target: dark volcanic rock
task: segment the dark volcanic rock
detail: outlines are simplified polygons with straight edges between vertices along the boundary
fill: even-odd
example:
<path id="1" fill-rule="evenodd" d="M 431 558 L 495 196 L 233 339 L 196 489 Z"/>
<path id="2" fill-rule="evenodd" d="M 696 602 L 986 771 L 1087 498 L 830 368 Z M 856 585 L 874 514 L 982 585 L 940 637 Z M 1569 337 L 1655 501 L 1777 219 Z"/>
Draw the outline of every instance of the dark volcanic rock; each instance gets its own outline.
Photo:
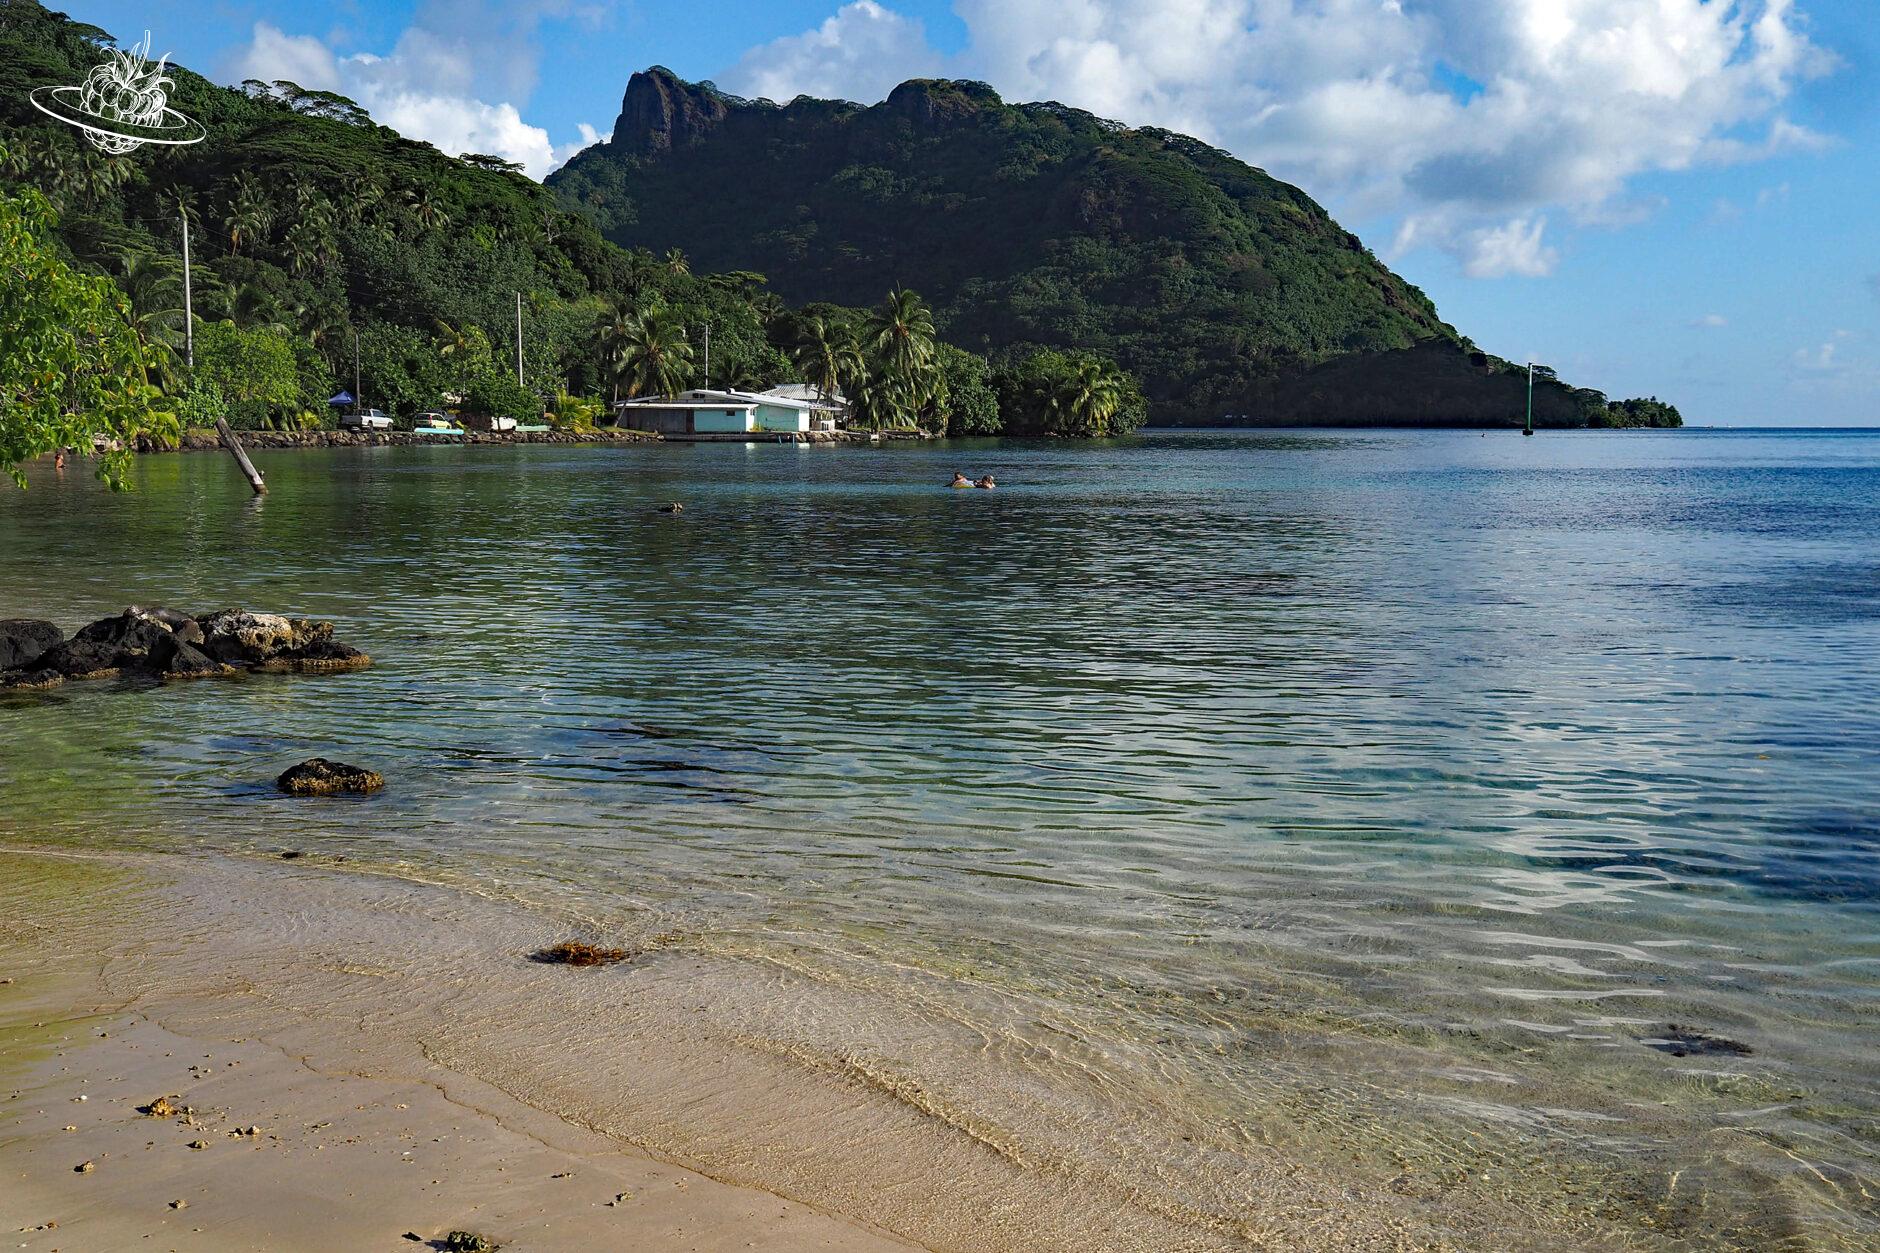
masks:
<path id="1" fill-rule="evenodd" d="M 158 644 L 171 638 L 172 630 L 165 622 L 132 609 L 114 617 L 96 621 L 81 629 L 74 637 L 72 643 L 95 645 L 101 650 L 109 650 L 113 667 L 134 666 L 146 660 Z"/>
<path id="2" fill-rule="evenodd" d="M 52 669 L 41 669 L 0 672 L 0 691 L 41 691 L 57 687 L 65 682 L 65 676 Z"/>
<path id="3" fill-rule="evenodd" d="M 382 788 L 385 780 L 378 773 L 356 766 L 315 758 L 303 762 L 282 773 L 275 782 L 282 791 L 299 796 L 314 796 L 347 793 L 367 794 Z"/>
<path id="4" fill-rule="evenodd" d="M 33 668 L 37 671 L 51 671 L 70 679 L 91 679 L 112 677 L 120 672 L 119 649 L 115 642 L 83 639 L 76 637 L 50 650 L 40 658 Z"/>
<path id="5" fill-rule="evenodd" d="M 149 659 L 152 666 L 166 679 L 187 679 L 224 676 L 236 673 L 235 669 L 210 657 L 178 635 L 172 635 L 152 648 Z"/>
<path id="6" fill-rule="evenodd" d="M 29 619 L 0 619 L 0 672 L 31 667 L 43 654 L 64 641 L 64 634 L 56 625 L 48 621 Z"/>

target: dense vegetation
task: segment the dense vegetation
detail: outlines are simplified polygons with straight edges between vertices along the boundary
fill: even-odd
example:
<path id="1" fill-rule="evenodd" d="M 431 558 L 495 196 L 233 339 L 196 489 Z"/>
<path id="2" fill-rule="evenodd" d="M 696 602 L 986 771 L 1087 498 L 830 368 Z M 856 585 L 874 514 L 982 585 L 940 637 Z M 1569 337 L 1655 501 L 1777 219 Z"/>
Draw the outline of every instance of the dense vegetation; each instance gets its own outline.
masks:
<path id="1" fill-rule="evenodd" d="M 26 0 L 0 0 L 0 173 L 8 187 L 40 189 L 58 212 L 50 243 L 60 264 L 110 281 L 90 289 L 149 357 L 147 405 L 162 404 L 193 424 L 224 415 L 239 426 L 330 423 L 328 400 L 341 387 L 402 418 L 448 404 L 519 417 L 590 421 L 609 399 L 699 386 L 764 387 L 801 379 L 812 360 L 825 365 L 817 380 L 852 397 L 856 420 L 866 425 L 1001 430 L 992 379 L 1057 368 L 1019 353 L 994 366 L 937 343 L 931 314 L 918 295 L 888 283 L 856 302 L 872 309 L 820 306 L 818 340 L 754 272 L 698 274 L 679 250 L 623 249 L 603 240 L 592 223 L 502 161 L 478 155 L 455 159 L 376 124 L 353 101 L 279 81 L 228 89 L 172 65 L 171 103 L 207 126 L 205 143 L 108 157 L 28 103 L 33 86 L 80 82 L 111 37 Z M 1142 421 L 1142 409 L 1124 403 L 1135 383 L 1105 360 L 1107 388 L 1076 388 L 1065 378 L 1050 422 L 1027 410 L 1014 416 L 1015 428 L 1117 434 Z M 184 222 L 192 250 L 194 368 L 187 365 L 182 269 Z M 12 426 L 23 393 L 0 385 L 0 426 Z M 518 292 L 523 322 L 521 383 L 516 380 Z M 710 328 L 710 378 L 706 378 L 702 336 Z"/>
<path id="2" fill-rule="evenodd" d="M 51 210 L 42 196 L 27 188 L 16 195 L 0 191 L 0 467 L 20 483 L 19 463 L 64 447 L 92 447 L 96 438 L 120 448 L 120 455 L 104 458 L 100 472 L 114 484 L 122 477 L 122 444 L 138 435 L 173 433 L 176 419 L 163 406 L 151 378 L 160 355 L 138 339 L 127 302 L 108 280 L 78 273 L 57 255 L 51 232 Z"/>
<path id="3" fill-rule="evenodd" d="M 983 83 L 923 80 L 904 84 L 876 107 L 802 98 L 785 105 L 737 99 L 656 68 L 632 77 L 610 142 L 588 149 L 547 180 L 567 206 L 591 216 L 608 238 L 627 247 L 682 248 L 707 267 L 761 270 L 788 299 L 857 303 L 898 284 L 915 285 L 933 300 L 937 330 L 948 343 L 995 355 L 1044 347 L 1106 354 L 1139 375 L 1158 422 L 1520 424 L 1525 408 L 1525 371 L 1472 350 L 1420 291 L 1390 271 L 1304 193 L 1194 139 L 1151 128 L 1131 129 L 1058 104 L 1008 105 Z M 1588 426 L 1607 402 L 1543 378 L 1537 408 L 1545 425 Z M 1393 381 L 1389 390 L 1367 385 L 1363 371 L 1318 377 L 1318 402 L 1302 411 L 1300 382 L 1320 365 L 1357 360 L 1382 366 Z"/>

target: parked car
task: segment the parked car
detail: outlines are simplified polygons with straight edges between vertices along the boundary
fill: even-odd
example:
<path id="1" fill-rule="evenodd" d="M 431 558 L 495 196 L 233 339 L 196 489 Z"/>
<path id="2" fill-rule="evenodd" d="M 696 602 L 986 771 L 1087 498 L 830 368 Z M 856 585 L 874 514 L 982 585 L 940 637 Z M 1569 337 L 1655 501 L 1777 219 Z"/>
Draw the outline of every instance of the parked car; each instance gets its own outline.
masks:
<path id="1" fill-rule="evenodd" d="M 339 419 L 339 425 L 343 428 L 350 428 L 362 430 L 391 430 L 394 421 L 390 416 L 375 408 L 342 414 Z"/>

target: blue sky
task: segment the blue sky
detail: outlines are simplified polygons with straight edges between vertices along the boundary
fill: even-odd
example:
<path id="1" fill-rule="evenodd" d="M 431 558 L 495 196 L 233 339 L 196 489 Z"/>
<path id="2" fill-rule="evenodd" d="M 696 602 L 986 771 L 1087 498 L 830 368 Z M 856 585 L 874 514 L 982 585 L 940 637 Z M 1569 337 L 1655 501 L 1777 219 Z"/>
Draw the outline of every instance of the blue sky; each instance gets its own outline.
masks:
<path id="1" fill-rule="evenodd" d="M 835 95 L 874 101 L 900 78 L 932 73 L 985 79 L 1011 99 L 1060 99 L 1103 115 L 1195 133 L 1307 189 L 1436 302 L 1447 319 L 1491 352 L 1553 364 L 1566 378 L 1619 395 L 1656 394 L 1678 403 L 1693 424 L 1880 424 L 1880 31 L 1872 0 L 810 0 L 423 0 L 419 4 L 346 0 L 81 0 L 68 10 L 131 43 L 152 28 L 155 48 L 215 78 L 284 77 L 353 94 L 381 120 L 452 150 L 502 151 L 540 175 L 612 124 L 628 75 L 655 62 L 750 96 Z"/>

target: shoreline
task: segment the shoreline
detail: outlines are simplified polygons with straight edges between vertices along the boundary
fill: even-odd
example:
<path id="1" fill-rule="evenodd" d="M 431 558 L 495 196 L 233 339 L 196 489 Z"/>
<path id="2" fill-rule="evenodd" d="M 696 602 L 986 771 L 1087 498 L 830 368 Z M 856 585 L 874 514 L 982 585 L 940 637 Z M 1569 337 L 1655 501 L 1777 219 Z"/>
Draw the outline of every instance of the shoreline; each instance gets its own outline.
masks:
<path id="1" fill-rule="evenodd" d="M 510 1250 L 617 1247 L 669 1250 L 754 1248 L 868 1253 L 915 1248 L 870 1226 L 760 1189 L 725 1183 L 544 1111 L 438 1061 L 423 1040 L 390 1041 L 382 1031 L 323 1036 L 314 1047 L 244 1029 L 232 1033 L 213 993 L 159 966 L 129 987 L 115 986 L 110 969 L 160 945 L 120 933 L 103 915 L 127 895 L 147 901 L 177 887 L 151 859 L 0 846 L 10 881 L 0 899 L 53 920 L 17 919 L 0 930 L 0 1187 L 0 1221 L 24 1250 L 148 1248 L 150 1238 L 178 1240 L 195 1249 L 442 1247 L 449 1231 L 473 1231 Z M 170 1117 L 141 1112 L 160 1096 L 179 1108 Z M 81 946 L 55 942 L 60 934 L 85 936 Z"/>
<path id="2" fill-rule="evenodd" d="M 490 433 L 472 431 L 446 438 L 401 431 L 306 430 L 302 431 L 240 430 L 235 432 L 244 447 L 252 451 L 270 451 L 345 448 L 543 445 L 582 446 L 610 446 L 676 443 L 741 442 L 732 436 L 717 440 L 668 439 L 656 433 L 620 428 L 599 428 L 582 432 L 555 431 Z M 798 442 L 810 444 L 863 444 L 895 442 L 924 442 L 941 437 L 913 431 L 841 431 L 813 432 Z M 134 451 L 140 454 L 227 452 L 214 429 L 191 428 L 174 445 L 139 439 Z M 792 442 L 771 436 L 760 440 L 755 442 Z"/>

